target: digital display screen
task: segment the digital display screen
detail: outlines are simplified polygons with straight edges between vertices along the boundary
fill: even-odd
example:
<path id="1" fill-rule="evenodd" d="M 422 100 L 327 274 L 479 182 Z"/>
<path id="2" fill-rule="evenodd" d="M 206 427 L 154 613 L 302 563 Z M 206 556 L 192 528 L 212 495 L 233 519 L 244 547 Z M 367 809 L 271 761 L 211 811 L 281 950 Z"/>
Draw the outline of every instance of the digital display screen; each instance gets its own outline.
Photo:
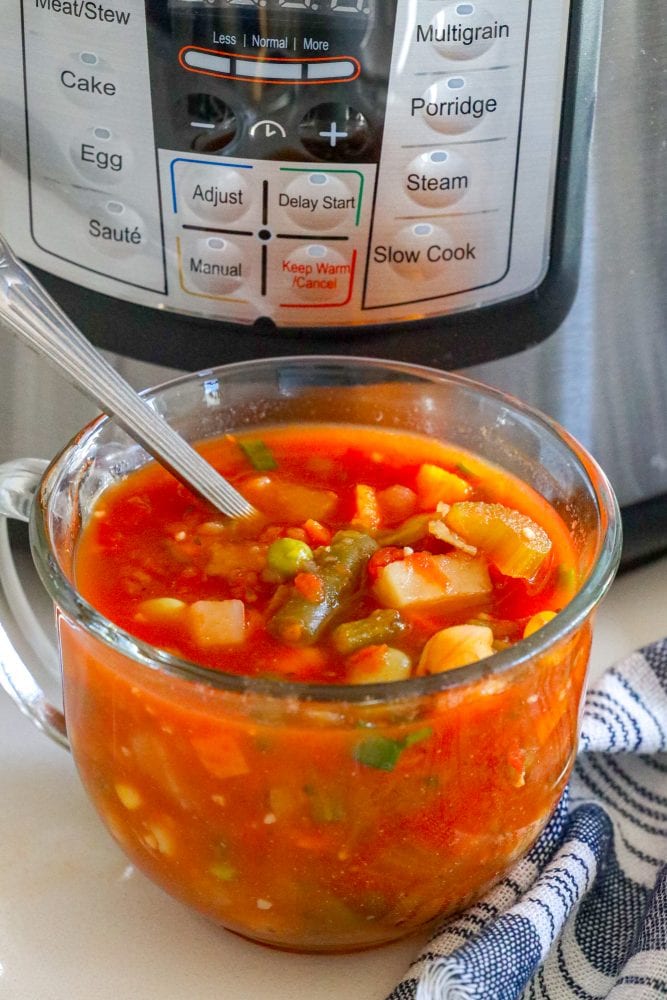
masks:
<path id="1" fill-rule="evenodd" d="M 184 7 L 201 7 L 219 9 L 248 9 L 274 11 L 316 12 L 320 14 L 337 13 L 337 14 L 368 15 L 370 7 L 370 0 L 179 0 L 178 5 Z"/>

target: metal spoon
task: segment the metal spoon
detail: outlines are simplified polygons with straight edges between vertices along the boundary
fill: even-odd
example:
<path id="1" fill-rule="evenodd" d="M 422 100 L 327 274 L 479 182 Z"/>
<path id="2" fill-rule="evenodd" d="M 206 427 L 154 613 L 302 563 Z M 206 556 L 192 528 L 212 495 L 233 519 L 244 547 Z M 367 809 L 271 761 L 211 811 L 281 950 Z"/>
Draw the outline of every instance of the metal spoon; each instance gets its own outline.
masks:
<path id="1" fill-rule="evenodd" d="M 0 234 L 0 318 L 31 347 L 46 357 L 76 386 L 82 389 L 160 463 L 190 489 L 226 515 L 243 518 L 256 514 L 255 508 L 148 405 L 90 343 L 36 279 L 17 259 L 4 238 Z"/>

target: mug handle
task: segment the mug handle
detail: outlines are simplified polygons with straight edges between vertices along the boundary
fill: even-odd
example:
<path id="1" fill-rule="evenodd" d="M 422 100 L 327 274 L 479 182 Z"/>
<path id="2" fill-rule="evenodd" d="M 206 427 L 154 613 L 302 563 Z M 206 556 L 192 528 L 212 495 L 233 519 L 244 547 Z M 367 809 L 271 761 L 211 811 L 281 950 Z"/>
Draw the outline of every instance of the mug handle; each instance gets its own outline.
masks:
<path id="1" fill-rule="evenodd" d="M 69 750 L 69 744 L 63 712 L 49 701 L 37 678 L 40 673 L 46 678 L 59 674 L 57 654 L 51 642 L 47 639 L 24 591 L 13 556 L 9 537 L 8 520 L 15 519 L 27 522 L 44 472 L 49 463 L 40 459 L 26 458 L 0 464 L 0 685 L 36 726 L 60 745 Z M 33 671 L 27 666 L 17 648 L 17 644 L 30 648 L 38 664 Z"/>

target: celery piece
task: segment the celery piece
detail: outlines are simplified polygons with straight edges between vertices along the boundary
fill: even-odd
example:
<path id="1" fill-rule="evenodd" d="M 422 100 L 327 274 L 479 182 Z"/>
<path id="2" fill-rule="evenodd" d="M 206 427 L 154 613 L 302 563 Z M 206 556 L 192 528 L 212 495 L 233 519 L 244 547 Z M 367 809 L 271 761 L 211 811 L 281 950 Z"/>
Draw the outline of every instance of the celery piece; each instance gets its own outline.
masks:
<path id="1" fill-rule="evenodd" d="M 270 471 L 277 468 L 277 463 L 272 453 L 266 444 L 261 439 L 247 439 L 238 441 L 239 446 L 254 468 L 258 471 Z"/>
<path id="2" fill-rule="evenodd" d="M 379 736 L 365 739 L 354 748 L 353 757 L 358 763 L 381 770 L 392 771 L 396 765 L 403 750 L 402 742 Z"/>
<path id="3" fill-rule="evenodd" d="M 230 863 L 223 861 L 214 863 L 209 869 L 209 872 L 218 879 L 222 881 L 231 881 L 235 879 L 237 873 L 235 868 Z"/>
<path id="4" fill-rule="evenodd" d="M 379 736 L 368 737 L 358 744 L 353 751 L 353 757 L 358 763 L 381 770 L 392 771 L 396 765 L 403 751 L 409 747 L 428 738 L 432 735 L 431 727 L 424 727 L 411 733 L 402 740 L 397 740 Z"/>
<path id="5" fill-rule="evenodd" d="M 343 803 L 337 798 L 325 791 L 308 784 L 304 789 L 309 801 L 309 809 L 311 817 L 315 823 L 327 823 L 340 822 L 346 818 L 346 811 Z"/>

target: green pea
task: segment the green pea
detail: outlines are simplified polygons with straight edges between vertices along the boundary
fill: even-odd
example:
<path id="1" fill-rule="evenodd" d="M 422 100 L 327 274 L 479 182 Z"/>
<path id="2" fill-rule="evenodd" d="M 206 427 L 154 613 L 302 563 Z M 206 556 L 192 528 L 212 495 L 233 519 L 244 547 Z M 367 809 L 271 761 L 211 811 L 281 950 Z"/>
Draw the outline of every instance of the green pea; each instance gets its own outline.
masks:
<path id="1" fill-rule="evenodd" d="M 269 568 L 285 577 L 292 577 L 309 565 L 313 558 L 313 553 L 311 549 L 305 542 L 287 537 L 275 540 L 270 546 L 267 553 L 267 563 Z"/>

